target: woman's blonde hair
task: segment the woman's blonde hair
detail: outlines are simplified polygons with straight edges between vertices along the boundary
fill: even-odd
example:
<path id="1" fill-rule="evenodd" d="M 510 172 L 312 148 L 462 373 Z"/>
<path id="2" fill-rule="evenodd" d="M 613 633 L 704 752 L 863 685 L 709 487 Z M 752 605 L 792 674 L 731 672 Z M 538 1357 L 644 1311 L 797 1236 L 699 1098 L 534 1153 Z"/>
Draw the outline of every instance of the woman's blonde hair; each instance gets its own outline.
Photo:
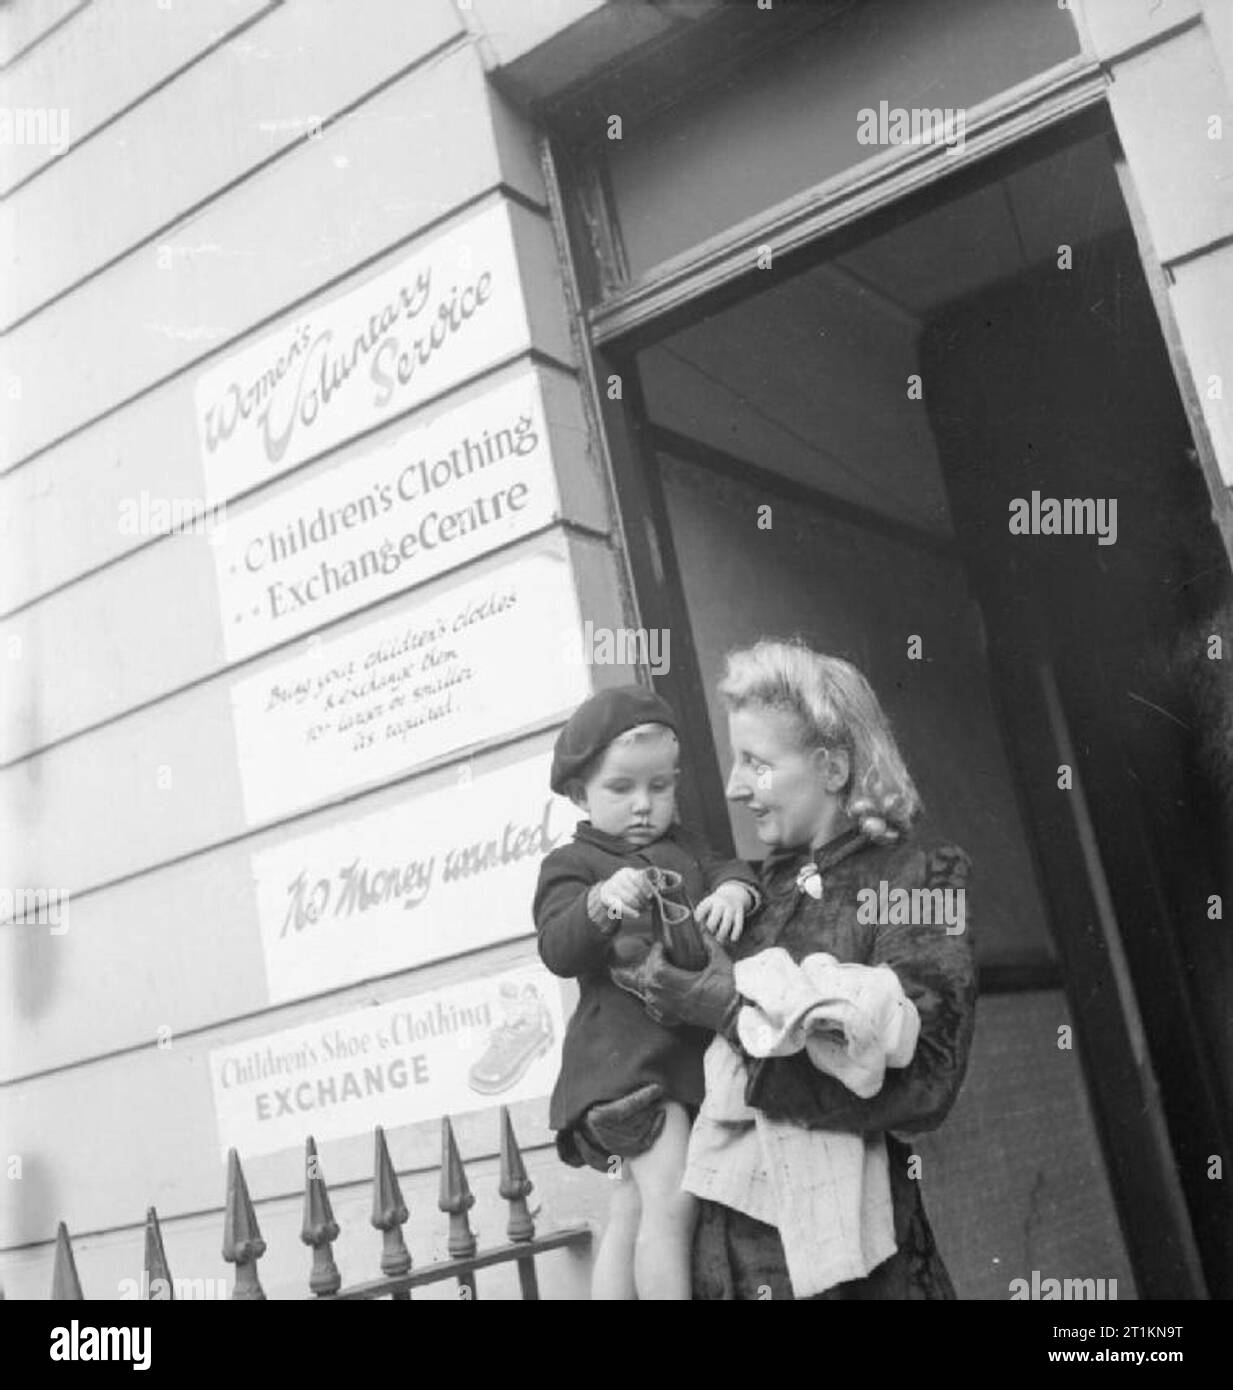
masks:
<path id="1" fill-rule="evenodd" d="M 795 718 L 800 749 L 842 748 L 848 751 L 851 770 L 843 809 L 871 839 L 885 841 L 898 839 L 921 809 L 921 799 L 900 754 L 886 716 L 866 678 L 849 662 L 814 651 L 800 641 L 761 640 L 751 647 L 729 652 L 718 690 L 729 711 L 755 706 L 786 712 Z"/>

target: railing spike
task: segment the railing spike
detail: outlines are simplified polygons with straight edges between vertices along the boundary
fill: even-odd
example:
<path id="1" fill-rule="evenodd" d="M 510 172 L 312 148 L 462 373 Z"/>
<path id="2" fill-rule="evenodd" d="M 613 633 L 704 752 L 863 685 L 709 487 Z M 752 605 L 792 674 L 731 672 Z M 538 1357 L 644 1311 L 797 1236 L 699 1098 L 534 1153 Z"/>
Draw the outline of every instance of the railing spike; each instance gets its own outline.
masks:
<path id="1" fill-rule="evenodd" d="M 476 1240 L 470 1229 L 467 1213 L 476 1200 L 470 1190 L 449 1117 L 444 1116 L 442 1132 L 442 1154 L 439 1201 L 439 1208 L 451 1216 L 448 1252 L 452 1258 L 468 1258 L 476 1253 Z"/>
<path id="2" fill-rule="evenodd" d="M 313 1262 L 309 1282 L 310 1291 L 316 1295 L 336 1293 L 341 1286 L 342 1280 L 332 1252 L 332 1242 L 338 1238 L 340 1228 L 334 1219 L 327 1188 L 321 1175 L 315 1140 L 310 1135 L 306 1142 L 306 1184 L 301 1239 L 313 1249 Z"/>
<path id="3" fill-rule="evenodd" d="M 507 1229 L 508 1238 L 514 1242 L 529 1241 L 534 1235 L 534 1222 L 528 1210 L 526 1199 L 534 1187 L 527 1174 L 513 1128 L 508 1107 L 503 1105 L 500 1109 L 500 1169 L 499 1194 L 510 1203 L 510 1217 Z"/>
<path id="4" fill-rule="evenodd" d="M 534 1186 L 529 1178 L 518 1146 L 507 1105 L 500 1106 L 500 1173 L 499 1192 L 510 1204 L 510 1216 L 507 1228 L 508 1237 L 512 1243 L 530 1242 L 534 1237 L 534 1222 L 528 1210 L 526 1200 Z M 523 1301 L 535 1301 L 539 1298 L 537 1276 L 533 1255 L 516 1260 Z"/>
<path id="5" fill-rule="evenodd" d="M 228 1165 L 222 1255 L 224 1260 L 237 1266 L 232 1299 L 246 1301 L 266 1299 L 257 1272 L 257 1261 L 266 1252 L 266 1243 L 261 1236 L 255 1212 L 236 1150 L 228 1150 Z"/>
<path id="6" fill-rule="evenodd" d="M 58 1225 L 53 1267 L 51 1299 L 58 1301 L 84 1301 L 84 1296 L 78 1275 L 71 1243 L 66 1225 L 62 1220 Z"/>
<path id="7" fill-rule="evenodd" d="M 146 1278 L 146 1300 L 174 1300 L 174 1287 L 166 1257 L 160 1227 L 155 1208 L 151 1206 L 147 1211 L 145 1231 L 145 1249 L 144 1266 Z M 161 1283 L 161 1291 L 155 1295 L 155 1282 Z"/>
<path id="8" fill-rule="evenodd" d="M 443 1115 L 442 1130 L 442 1153 L 439 1202 L 439 1209 L 449 1214 L 450 1224 L 447 1248 L 452 1259 L 464 1259 L 473 1256 L 477 1249 L 476 1239 L 470 1228 L 467 1212 L 474 1204 L 475 1199 L 469 1187 L 449 1117 Z M 460 1290 L 464 1290 L 463 1296 L 475 1298 L 474 1274 L 459 1275 Z"/>
<path id="9" fill-rule="evenodd" d="M 383 1128 L 378 1125 L 375 1129 L 374 1184 L 371 1224 L 383 1234 L 383 1244 L 380 1266 L 385 1277 L 395 1277 L 408 1273 L 412 1267 L 412 1258 L 406 1246 L 401 1228 L 408 1219 L 408 1210 L 403 1200 L 399 1183 L 389 1152 Z M 395 1299 L 405 1301 L 410 1299 L 409 1291 L 393 1295 Z"/>

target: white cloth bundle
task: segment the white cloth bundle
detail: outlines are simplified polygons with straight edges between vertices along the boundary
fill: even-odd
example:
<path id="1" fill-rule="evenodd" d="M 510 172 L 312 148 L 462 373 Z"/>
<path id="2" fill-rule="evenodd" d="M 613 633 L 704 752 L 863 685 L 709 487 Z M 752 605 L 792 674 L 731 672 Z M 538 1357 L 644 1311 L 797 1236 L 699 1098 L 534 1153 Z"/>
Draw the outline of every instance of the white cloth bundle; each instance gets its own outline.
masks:
<path id="1" fill-rule="evenodd" d="M 722 1037 L 716 1035 L 705 1056 L 706 1095 L 691 1136 L 683 1188 L 778 1227 L 795 1296 L 808 1297 L 848 1280 L 863 1277 L 896 1252 L 885 1137 L 823 1131 L 771 1120 L 744 1103 L 747 1073 L 743 1056 Z M 841 964 L 828 954 L 815 952 L 797 965 L 783 948 L 773 947 L 734 964 L 735 984 L 748 1002 L 738 1017 L 737 1030 L 744 1050 L 754 1057 L 778 1057 L 805 1050 L 814 1066 L 834 1076 L 857 1095 L 866 1099 L 880 1091 L 887 1067 L 904 1067 L 913 1059 L 920 1019 L 891 967 Z"/>

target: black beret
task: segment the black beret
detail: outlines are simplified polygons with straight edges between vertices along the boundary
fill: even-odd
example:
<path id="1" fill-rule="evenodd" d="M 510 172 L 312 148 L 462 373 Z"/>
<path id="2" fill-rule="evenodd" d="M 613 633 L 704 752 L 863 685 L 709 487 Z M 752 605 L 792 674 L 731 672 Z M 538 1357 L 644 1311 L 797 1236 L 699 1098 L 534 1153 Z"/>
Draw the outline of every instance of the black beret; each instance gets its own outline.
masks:
<path id="1" fill-rule="evenodd" d="M 565 794 L 568 783 L 582 777 L 590 764 L 618 735 L 641 724 L 660 723 L 677 732 L 677 721 L 674 711 L 664 700 L 642 685 L 629 685 L 602 689 L 582 703 L 560 731 L 554 747 L 550 782 L 553 792 Z"/>

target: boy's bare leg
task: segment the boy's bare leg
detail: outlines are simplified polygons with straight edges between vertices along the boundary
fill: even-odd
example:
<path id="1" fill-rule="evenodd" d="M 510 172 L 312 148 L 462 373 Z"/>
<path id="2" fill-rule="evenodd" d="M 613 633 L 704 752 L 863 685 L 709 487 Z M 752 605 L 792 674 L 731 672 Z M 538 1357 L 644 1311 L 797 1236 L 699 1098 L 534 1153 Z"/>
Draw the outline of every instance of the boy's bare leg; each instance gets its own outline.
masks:
<path id="1" fill-rule="evenodd" d="M 664 1102 L 666 1117 L 663 1130 L 650 1151 L 626 1161 L 640 1197 L 641 1213 L 634 1256 L 634 1275 L 639 1299 L 687 1301 L 691 1298 L 691 1256 L 692 1238 L 697 1212 L 697 1199 L 680 1189 L 691 1125 L 684 1107 L 675 1102 Z"/>
<path id="2" fill-rule="evenodd" d="M 628 1169 L 628 1161 L 621 1161 L 618 1172 L 608 1179 L 611 1188 L 609 1216 L 594 1259 L 591 1284 L 592 1301 L 631 1301 L 637 1298 L 634 1276 L 635 1254 L 641 1207 L 638 1190 Z"/>

